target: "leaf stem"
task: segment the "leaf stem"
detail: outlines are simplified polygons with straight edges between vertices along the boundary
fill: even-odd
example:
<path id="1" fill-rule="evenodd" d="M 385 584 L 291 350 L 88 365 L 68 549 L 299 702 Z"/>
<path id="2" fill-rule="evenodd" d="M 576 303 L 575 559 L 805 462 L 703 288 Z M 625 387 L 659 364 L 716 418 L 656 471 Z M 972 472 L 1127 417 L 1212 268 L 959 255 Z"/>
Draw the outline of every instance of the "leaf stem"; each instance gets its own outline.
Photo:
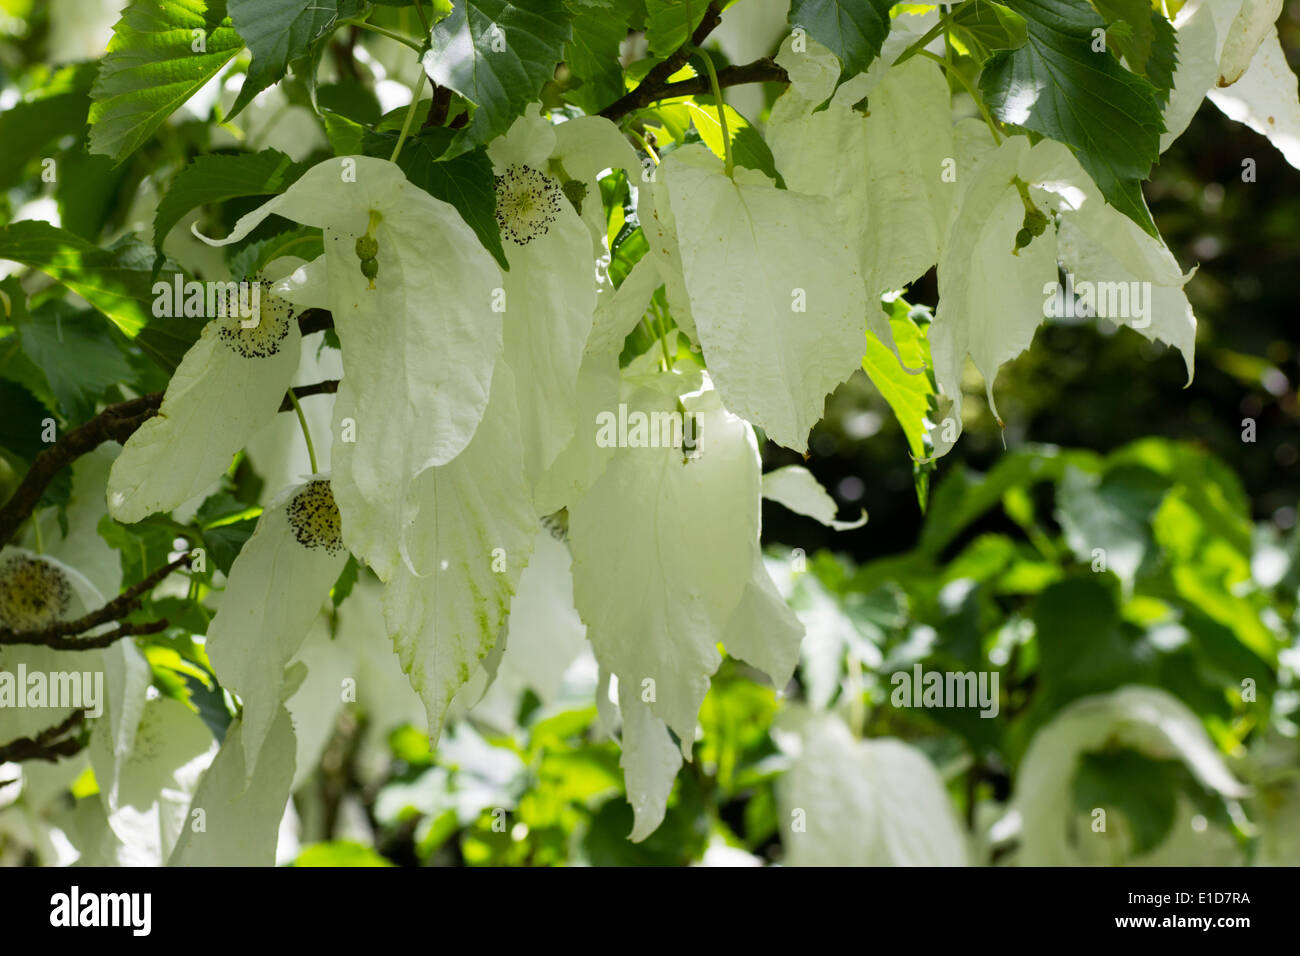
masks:
<path id="1" fill-rule="evenodd" d="M 431 33 L 431 23 L 419 0 L 414 0 L 414 6 L 426 37 Z"/>
<path id="2" fill-rule="evenodd" d="M 633 137 L 651 159 L 656 166 L 660 164 L 660 158 L 645 136 L 637 132 L 634 127 L 628 126 L 627 133 Z"/>
<path id="3" fill-rule="evenodd" d="M 420 102 L 420 95 L 427 77 L 422 65 L 419 77 L 413 91 L 412 100 L 406 115 L 396 144 L 390 158 L 390 162 L 396 162 L 409 132 L 417 109 Z"/>
<path id="4" fill-rule="evenodd" d="M 893 62 L 892 66 L 898 66 L 915 55 L 926 52 L 924 48 L 937 37 L 946 31 L 951 18 L 960 4 L 959 4 L 941 17 L 932 28 L 916 41 L 907 47 L 901 55 Z"/>
<path id="5" fill-rule="evenodd" d="M 1000 144 L 1003 138 L 992 116 L 982 98 L 959 69 L 947 62 L 944 58 L 925 50 L 919 50 L 918 54 L 933 60 L 943 66 L 950 76 L 955 76 L 959 82 L 975 102 L 993 135 L 995 142 Z"/>
<path id="6" fill-rule="evenodd" d="M 418 54 L 423 55 L 423 47 L 412 39 L 399 33 L 377 25 L 371 24 L 363 20 L 349 19 L 338 20 L 338 26 L 353 26 L 379 34 L 402 44 L 413 50 Z"/>
<path id="7" fill-rule="evenodd" d="M 734 166 L 731 144 L 725 110 L 725 103 L 717 74 L 710 56 L 704 49 L 698 47 L 694 50 L 703 60 L 708 74 L 717 112 L 723 142 L 725 171 L 728 178 L 733 178 Z"/>
<path id="8" fill-rule="evenodd" d="M 319 472 L 313 444 L 308 425 L 303 411 L 293 388 L 289 388 L 287 392 L 296 413 L 306 445 L 313 476 Z"/>

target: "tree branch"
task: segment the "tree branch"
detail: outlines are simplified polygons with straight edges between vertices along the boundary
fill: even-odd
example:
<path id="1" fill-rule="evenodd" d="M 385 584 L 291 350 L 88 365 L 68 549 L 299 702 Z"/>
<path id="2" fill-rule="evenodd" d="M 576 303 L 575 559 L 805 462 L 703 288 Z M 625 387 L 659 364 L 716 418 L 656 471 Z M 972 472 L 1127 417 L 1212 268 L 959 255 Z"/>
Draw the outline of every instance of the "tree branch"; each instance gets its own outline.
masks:
<path id="1" fill-rule="evenodd" d="M 18 738 L 0 747 L 0 763 L 13 762 L 35 759 L 53 762 L 63 756 L 71 756 L 84 748 L 85 742 L 78 736 L 59 739 L 85 720 L 85 711 L 78 710 L 59 724 L 38 733 L 35 738 Z"/>
<path id="2" fill-rule="evenodd" d="M 51 447 L 39 453 L 18 487 L 0 510 L 0 548 L 8 543 L 38 505 L 42 496 L 59 471 L 69 466 L 78 458 L 93 451 L 107 440 L 124 444 L 144 422 L 156 414 L 162 402 L 164 392 L 155 392 L 109 406 L 87 422 L 69 431 Z M 321 309 L 308 309 L 298 316 L 300 333 L 304 336 L 333 327 L 331 312 Z M 331 389 L 322 384 L 320 388 L 310 387 L 301 394 L 336 391 L 337 383 Z M 292 405 L 284 404 L 280 410 L 290 409 Z"/>
<path id="3" fill-rule="evenodd" d="M 598 114 L 614 121 L 629 113 L 646 106 L 663 96 L 659 91 L 668 84 L 668 79 L 685 65 L 690 55 L 691 48 L 699 46 L 720 21 L 724 0 L 711 0 L 699 24 L 688 41 L 662 61 L 649 70 L 638 86 L 602 110 Z"/>
<path id="4" fill-rule="evenodd" d="M 147 576 L 98 609 L 72 621 L 60 621 L 38 631 L 16 631 L 9 628 L 0 628 L 0 645 L 43 645 L 62 650 L 79 650 L 105 646 L 128 634 L 156 633 L 167 626 L 167 621 L 140 624 L 124 623 L 115 631 L 77 641 L 67 641 L 67 637 L 83 633 L 101 624 L 120 620 L 139 608 L 142 596 L 182 565 L 188 566 L 191 559 L 189 553 L 185 553 Z"/>
<path id="5" fill-rule="evenodd" d="M 125 442 L 146 420 L 155 414 L 162 401 L 163 392 L 149 394 L 110 406 L 84 424 L 68 432 L 52 446 L 38 454 L 18 488 L 0 510 L 0 547 L 8 542 L 36 507 L 46 489 L 59 471 L 107 441 Z"/>

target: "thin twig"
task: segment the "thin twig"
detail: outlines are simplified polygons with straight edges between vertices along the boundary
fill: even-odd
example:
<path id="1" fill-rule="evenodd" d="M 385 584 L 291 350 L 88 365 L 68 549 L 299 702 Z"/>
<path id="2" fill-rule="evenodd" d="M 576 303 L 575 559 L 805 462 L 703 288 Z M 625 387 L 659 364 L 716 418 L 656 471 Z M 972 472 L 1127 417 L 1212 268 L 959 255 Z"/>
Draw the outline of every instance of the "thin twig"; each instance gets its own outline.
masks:
<path id="1" fill-rule="evenodd" d="M 85 742 L 79 735 L 59 740 L 66 734 L 85 720 L 85 711 L 77 710 L 58 725 L 43 730 L 33 738 L 18 738 L 0 747 L 0 763 L 13 762 L 36 759 L 53 762 L 63 756 L 70 756 L 84 748 Z"/>
<path id="2" fill-rule="evenodd" d="M 107 635 L 102 635 L 76 642 L 66 641 L 67 637 L 85 632 L 101 624 L 120 620 L 139 608 L 141 597 L 179 567 L 188 565 L 191 559 L 188 552 L 152 572 L 98 609 L 72 621 L 60 621 L 36 631 L 18 631 L 8 628 L 0 628 L 0 645 L 42 645 L 60 649 L 79 649 L 105 645 L 89 643 Z M 146 630 L 137 630 L 133 633 L 154 633 Z M 112 639 L 126 635 L 122 633 Z M 142 625 L 129 625 L 136 628 Z"/>
<path id="3" fill-rule="evenodd" d="M 300 399 L 319 394 L 336 394 L 339 384 L 339 380 L 333 379 L 302 386 L 295 386 L 292 391 Z M 290 396 L 287 392 L 278 410 L 282 412 L 294 411 L 294 405 Z"/>
<path id="4" fill-rule="evenodd" d="M 724 0 L 711 0 L 699 24 L 689 39 L 665 59 L 650 69 L 637 87 L 627 93 L 601 111 L 601 115 L 614 121 L 663 97 L 660 91 L 668 83 L 668 79 L 686 64 L 692 47 L 699 47 L 720 21 Z"/>
<path id="5" fill-rule="evenodd" d="M 649 88 L 644 82 L 624 97 L 602 110 L 600 115 L 615 121 L 625 115 L 664 99 L 687 96 L 711 94 L 711 82 L 706 74 L 671 83 L 665 83 Z M 723 88 L 757 82 L 789 82 L 788 73 L 770 58 L 762 58 L 748 64 L 725 67 L 717 71 L 718 84 Z"/>

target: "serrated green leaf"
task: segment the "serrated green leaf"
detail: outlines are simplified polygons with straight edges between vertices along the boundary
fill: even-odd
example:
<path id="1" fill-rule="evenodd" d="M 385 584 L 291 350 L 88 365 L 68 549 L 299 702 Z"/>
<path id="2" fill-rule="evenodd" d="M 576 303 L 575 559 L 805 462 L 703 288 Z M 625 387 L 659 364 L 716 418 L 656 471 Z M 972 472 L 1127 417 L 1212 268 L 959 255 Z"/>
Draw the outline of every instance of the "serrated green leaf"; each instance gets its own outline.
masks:
<path id="1" fill-rule="evenodd" d="M 792 0 L 788 21 L 791 27 L 802 27 L 812 38 L 828 48 L 840 59 L 845 75 L 849 76 L 866 71 L 878 54 L 889 32 L 891 0 Z"/>
<path id="2" fill-rule="evenodd" d="M 79 295 L 114 322 L 127 336 L 134 337 L 151 317 L 152 287 L 149 271 L 130 264 L 125 250 L 102 249 L 71 233 L 43 221 L 25 220 L 0 227 L 0 259 L 8 259 L 38 269 Z"/>
<path id="3" fill-rule="evenodd" d="M 690 39 L 708 7 L 708 0 L 647 0 L 645 30 L 649 51 L 654 58 L 661 59 L 666 58 Z"/>
<path id="4" fill-rule="evenodd" d="M 502 244 L 496 214 L 496 190 L 492 165 L 483 146 L 448 158 L 442 158 L 456 132 L 442 128 L 430 128 L 407 140 L 397 161 L 407 179 L 433 196 L 454 206 L 487 250 L 505 271 L 509 269 Z M 397 139 L 397 134 L 367 133 L 364 138 L 366 155 L 387 159 Z"/>
<path id="5" fill-rule="evenodd" d="M 779 185 L 784 185 L 776 168 L 774 158 L 770 149 L 759 133 L 744 116 L 730 106 L 724 105 L 734 165 L 760 170 Z M 692 123 L 706 146 L 719 158 L 725 158 L 723 138 L 716 108 L 711 97 L 700 97 L 702 103 L 688 102 L 684 105 L 689 109 Z"/>
<path id="6" fill-rule="evenodd" d="M 333 30 L 336 20 L 357 15 L 364 5 L 362 0 L 312 0 L 308 4 L 298 0 L 228 0 L 228 10 L 234 27 L 253 55 L 242 87 L 228 117 L 236 116 L 259 92 L 283 78 L 290 62 L 307 55 L 315 42 Z"/>
<path id="7" fill-rule="evenodd" d="M 986 64 L 978 86 L 988 106 L 1001 121 L 1028 129 L 1069 146 L 1109 202 L 1153 236 L 1158 234 L 1143 197 L 1140 184 L 1147 177 L 1159 151 L 1159 138 L 1164 128 L 1157 91 L 1149 81 L 1124 69 L 1108 52 L 1093 52 L 1093 30 L 1105 27 L 1087 0 L 1009 0 L 1008 6 L 1027 20 L 1028 41 L 1021 49 L 998 53 Z"/>
<path id="8" fill-rule="evenodd" d="M 131 368 L 124 354 L 104 331 L 101 321 L 92 312 L 78 311 L 65 302 L 51 301 L 34 310 L 28 319 L 18 324 L 18 333 L 28 356 L 42 369 L 67 421 L 82 422 L 93 414 L 96 401 L 109 386 L 133 379 Z"/>
<path id="9" fill-rule="evenodd" d="M 89 92 L 96 74 L 96 65 L 87 63 L 66 67 L 56 72 L 28 99 L 17 103 L 0 113 L 0 141 L 6 145 L 0 152 L 0 189 L 7 189 L 18 183 L 25 166 L 35 158 L 48 155 L 47 146 L 61 137 L 79 133 L 85 124 L 90 103 Z"/>
<path id="10" fill-rule="evenodd" d="M 154 243 L 159 249 L 173 227 L 190 211 L 199 206 L 238 197 L 267 195 L 280 193 L 295 181 L 306 170 L 306 164 L 296 164 L 286 155 L 274 149 L 267 149 L 257 153 L 217 154 L 198 157 L 177 174 L 157 208 L 154 223 Z"/>
<path id="11" fill-rule="evenodd" d="M 900 297 L 887 305 L 890 326 L 898 352 L 898 356 L 873 333 L 868 330 L 866 352 L 861 365 L 893 411 L 902 429 L 913 458 L 929 457 L 925 420 L 929 412 L 935 385 L 924 370 L 930 363 L 929 349 L 924 333 L 911 314 L 911 307 Z M 911 369 L 921 370 L 913 374 L 899 365 L 899 357 Z"/>
<path id="12" fill-rule="evenodd" d="M 468 150 L 505 131 L 526 106 L 537 99 L 543 85 L 553 77 L 555 66 L 564 59 L 564 48 L 571 38 L 571 13 L 561 0 L 534 0 L 526 8 L 504 0 L 467 0 L 454 6 L 450 15 L 432 27 L 431 47 L 421 59 L 431 80 L 462 95 L 478 106 L 469 124 L 459 133 L 449 149 L 453 154 Z"/>
<path id="13" fill-rule="evenodd" d="M 619 59 L 619 46 L 626 37 L 630 26 L 630 11 L 636 0 L 609 0 L 598 5 L 590 5 L 571 0 L 570 5 L 573 10 L 572 38 L 565 48 L 565 61 L 570 71 L 579 83 L 565 93 L 566 99 L 581 108 L 585 113 L 593 114 L 619 97 L 624 91 L 623 71 Z"/>
<path id="14" fill-rule="evenodd" d="M 146 141 L 161 124 L 224 66 L 245 44 L 226 19 L 214 28 L 207 0 L 132 0 L 114 29 L 114 34 L 92 90 L 90 150 L 121 161 Z"/>
<path id="15" fill-rule="evenodd" d="M 1025 19 L 1004 4 L 988 0 L 971 0 L 955 9 L 951 22 L 952 32 L 978 62 L 985 63 L 996 51 L 1009 51 L 1024 47 L 1028 37 Z"/>

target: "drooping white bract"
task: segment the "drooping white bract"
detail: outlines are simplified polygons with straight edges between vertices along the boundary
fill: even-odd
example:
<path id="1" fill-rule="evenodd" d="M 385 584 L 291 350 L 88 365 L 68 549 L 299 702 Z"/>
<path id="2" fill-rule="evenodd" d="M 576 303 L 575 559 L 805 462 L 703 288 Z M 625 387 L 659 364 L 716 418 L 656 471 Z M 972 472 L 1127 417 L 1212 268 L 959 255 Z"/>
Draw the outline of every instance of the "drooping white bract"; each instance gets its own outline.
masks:
<path id="1" fill-rule="evenodd" d="M 669 733 L 667 724 L 654 713 L 641 687 L 619 680 L 618 695 L 622 726 L 620 738 L 622 749 L 620 765 L 624 772 L 626 797 L 633 810 L 634 824 L 628 838 L 635 843 L 644 840 L 662 823 L 676 775 L 682 764 L 682 753 Z M 597 690 L 598 694 L 605 692 L 602 684 Z"/>
<path id="2" fill-rule="evenodd" d="M 327 283 L 329 306 L 342 348 L 344 375 L 336 399 L 331 474 L 350 549 L 384 576 L 399 562 L 408 521 L 404 511 L 411 482 L 424 469 L 451 461 L 468 444 L 486 407 L 493 372 L 501 347 L 501 315 L 493 309 L 494 290 L 501 288 L 501 272 L 453 207 L 409 183 L 397 165 L 371 157 L 355 156 L 326 160 L 309 170 L 283 194 L 241 218 L 223 244 L 239 240 L 272 213 L 324 230 L 325 254 L 314 281 Z M 379 269 L 373 288 L 361 271 L 354 244 L 371 226 L 373 213 L 379 217 L 374 229 Z"/>
<path id="3" fill-rule="evenodd" d="M 581 206 L 581 216 L 592 235 L 594 251 L 597 256 L 608 252 L 607 222 L 598 184 L 600 174 L 609 169 L 624 169 L 633 188 L 639 187 L 641 167 L 627 139 L 614 123 L 600 116 L 582 116 L 553 126 L 556 138 L 552 160 L 556 167 L 587 188 Z"/>
<path id="4" fill-rule="evenodd" d="M 1157 688 L 1136 685 L 1075 701 L 1062 710 L 1032 738 L 1019 770 L 1013 804 L 1022 821 L 1019 863 L 1032 866 L 1075 865 L 1085 861 L 1076 844 L 1091 837 L 1091 815 L 1077 812 L 1071 788 L 1081 759 L 1086 753 L 1117 747 L 1131 748 L 1157 760 L 1181 760 L 1196 779 L 1209 790 L 1235 798 L 1247 792 L 1233 776 L 1195 714 L 1173 696 Z"/>
<path id="5" fill-rule="evenodd" d="M 317 478 L 289 490 L 260 516 L 254 532 L 235 559 L 219 609 L 208 629 L 206 649 L 220 683 L 243 701 L 242 749 L 250 775 L 259 762 L 260 752 L 282 700 L 286 666 L 298 650 L 347 560 L 340 525 L 340 514 L 332 496 L 329 481 Z"/>
<path id="6" fill-rule="evenodd" d="M 865 348 L 866 302 L 855 256 L 835 228 L 831 201 L 777 188 L 764 174 L 737 166 L 734 180 L 727 177 L 720 161 L 701 145 L 677 148 L 657 170 L 671 200 L 686 287 L 701 346 L 716 387 L 728 409 L 761 427 L 776 442 L 799 451 L 806 450 L 809 430 L 822 418 L 825 396 L 859 367 Z"/>
<path id="7" fill-rule="evenodd" d="M 592 330 L 585 347 L 579 372 L 577 426 L 568 444 L 543 475 L 535 490 L 535 502 L 539 514 L 551 514 L 580 497 L 605 468 L 615 448 L 598 442 L 596 426 L 599 414 L 617 409 L 620 376 L 619 359 L 625 340 L 641 318 L 660 281 L 660 276 L 654 259 L 643 255 L 616 290 L 603 291 L 598 301 Z"/>
<path id="8" fill-rule="evenodd" d="M 868 519 L 864 509 L 857 521 L 841 521 L 836 519 L 837 506 L 834 500 L 808 469 L 798 465 L 788 465 L 763 474 L 762 491 L 763 497 L 781 504 L 795 513 L 810 517 L 835 530 L 851 530 L 863 526 Z"/>
<path id="9" fill-rule="evenodd" d="M 544 708 L 566 693 L 566 674 L 577 659 L 585 655 L 590 660 L 585 628 L 573 605 L 571 559 L 568 547 L 557 531 L 542 529 L 536 534 L 531 558 L 520 577 L 502 637 L 506 644 L 489 687 L 472 709 L 475 718 L 508 733 L 515 730 L 519 699 L 526 689 L 532 692 Z"/>
<path id="10" fill-rule="evenodd" d="M 116 771 L 116 787 L 100 789 L 98 797 L 112 837 L 104 842 L 113 859 L 98 862 L 130 866 L 159 866 L 165 863 L 186 827 L 190 799 L 197 789 L 201 775 L 213 760 L 218 747 L 205 723 L 183 703 L 169 698 L 156 698 L 146 703 L 127 758 Z M 107 724 L 95 727 L 90 744 L 92 765 L 98 768 L 117 765 L 116 746 Z"/>
<path id="11" fill-rule="evenodd" d="M 592 251 L 592 236 L 566 195 L 551 162 L 556 146 L 556 128 L 539 116 L 536 104 L 487 148 L 497 175 L 497 216 L 510 269 L 501 279 L 504 296 L 504 355 L 514 374 L 528 480 L 531 488 L 571 440 L 577 423 L 579 369 L 592 327 L 596 298 L 596 266 Z M 585 201 L 599 204 L 599 193 Z"/>
<path id="12" fill-rule="evenodd" d="M 1281 11 L 1281 0 L 1192 0 L 1181 7 L 1174 21 L 1178 42 L 1178 61 L 1172 90 L 1164 115 L 1167 132 L 1160 138 L 1162 152 L 1184 131 L 1206 96 L 1226 115 L 1267 137 L 1292 165 L 1300 168 L 1300 99 L 1297 80 L 1282 51 L 1275 22 Z"/>
<path id="13" fill-rule="evenodd" d="M 569 527 L 576 604 L 599 663 L 639 695 L 648 691 L 650 709 L 674 730 L 689 755 L 698 709 L 720 660 L 717 646 L 751 576 L 758 537 L 759 464 L 754 436 L 746 423 L 723 409 L 712 389 L 684 395 L 693 386 L 680 375 L 664 374 L 648 381 L 626 381 L 624 399 L 630 412 L 655 413 L 655 436 L 663 437 L 659 424 L 678 414 L 678 397 L 698 423 L 698 458 L 688 458 L 668 441 L 642 442 L 633 428 L 585 496 L 570 507 Z"/>
<path id="14" fill-rule="evenodd" d="M 747 663 L 768 675 L 777 691 L 783 691 L 792 678 L 800 657 L 800 645 L 805 633 L 805 627 L 780 594 L 767 568 L 761 552 L 755 549 L 751 578 L 746 585 L 740 601 L 727 624 L 722 641 L 729 655 Z"/>
<path id="15" fill-rule="evenodd" d="M 243 750 L 248 737 L 242 733 L 237 720 L 228 727 L 225 740 L 195 791 L 190 812 L 201 809 L 204 814 L 204 829 L 185 825 L 168 860 L 168 866 L 269 866 L 274 864 L 277 835 L 289 796 L 295 769 L 295 739 L 292 721 L 283 706 L 276 705 L 259 759 L 254 763 Z"/>
<path id="16" fill-rule="evenodd" d="M 961 428 L 961 383 L 967 355 L 984 378 L 991 408 L 997 415 L 992 389 L 999 366 L 1025 350 L 1059 298 L 1057 261 L 1060 257 L 1077 293 L 1089 282 L 1100 315 L 1136 330 L 1149 339 L 1159 338 L 1182 350 L 1190 374 L 1195 322 L 1181 286 L 1188 280 L 1162 241 L 1147 235 L 1104 202 L 1098 189 L 1067 147 L 1046 139 L 1031 148 L 1025 137 L 1012 136 L 984 155 L 966 176 L 938 265 L 939 304 L 928 334 L 942 413 L 931 432 L 937 456 L 948 452 Z M 1037 211 L 1059 218 L 1059 229 L 1052 223 L 1026 247 L 1017 249 L 1016 239 L 1027 211 L 1016 181 L 1023 182 Z"/>
<path id="17" fill-rule="evenodd" d="M 968 862 L 964 839 L 942 781 L 928 758 L 920 751 L 894 738 L 856 740 L 840 718 L 832 714 L 807 715 L 801 730 L 796 761 L 777 786 L 786 865 L 799 866 L 959 866 Z"/>
<path id="18" fill-rule="evenodd" d="M 514 399 L 516 385 L 509 365 L 501 363 L 494 374 L 491 403 L 472 441 L 453 462 L 425 471 L 413 484 L 412 497 L 417 533 L 412 535 L 407 563 L 395 568 L 384 593 L 384 615 L 403 667 L 428 711 L 430 741 L 437 742 L 448 707 L 457 690 L 469 680 L 474 665 L 492 649 L 506 617 L 520 574 L 528 562 L 538 525 L 524 473 L 519 416 Z M 584 255 L 588 238 L 583 230 Z"/>
<path id="19" fill-rule="evenodd" d="M 838 59 L 822 45 L 803 37 L 807 49 L 797 53 L 792 38 L 787 38 L 775 59 L 791 73 L 791 87 L 774 103 L 766 137 L 778 167 L 789 189 L 831 200 L 836 221 L 857 252 L 868 301 L 873 304 L 883 293 L 900 289 L 926 272 L 937 261 L 949 209 L 957 189 L 954 176 L 943 175 L 953 158 L 951 102 L 947 83 L 938 64 L 917 56 L 894 68 L 884 56 L 876 60 L 869 71 L 837 87 L 840 70 Z M 871 310 L 872 327 L 887 345 L 893 341 L 881 310 Z M 869 105 L 865 115 L 853 107 L 865 96 Z"/>
<path id="20" fill-rule="evenodd" d="M 187 351 L 169 383 L 159 413 L 145 422 L 129 439 L 112 467 L 107 487 L 108 510 L 118 522 L 133 523 L 153 513 L 170 510 L 204 491 L 230 467 L 231 460 L 247 440 L 277 413 L 298 362 L 301 338 L 293 306 L 270 291 L 269 284 L 259 292 L 260 306 L 256 324 L 246 328 L 237 313 L 213 320 L 204 327 L 199 339 Z"/>

